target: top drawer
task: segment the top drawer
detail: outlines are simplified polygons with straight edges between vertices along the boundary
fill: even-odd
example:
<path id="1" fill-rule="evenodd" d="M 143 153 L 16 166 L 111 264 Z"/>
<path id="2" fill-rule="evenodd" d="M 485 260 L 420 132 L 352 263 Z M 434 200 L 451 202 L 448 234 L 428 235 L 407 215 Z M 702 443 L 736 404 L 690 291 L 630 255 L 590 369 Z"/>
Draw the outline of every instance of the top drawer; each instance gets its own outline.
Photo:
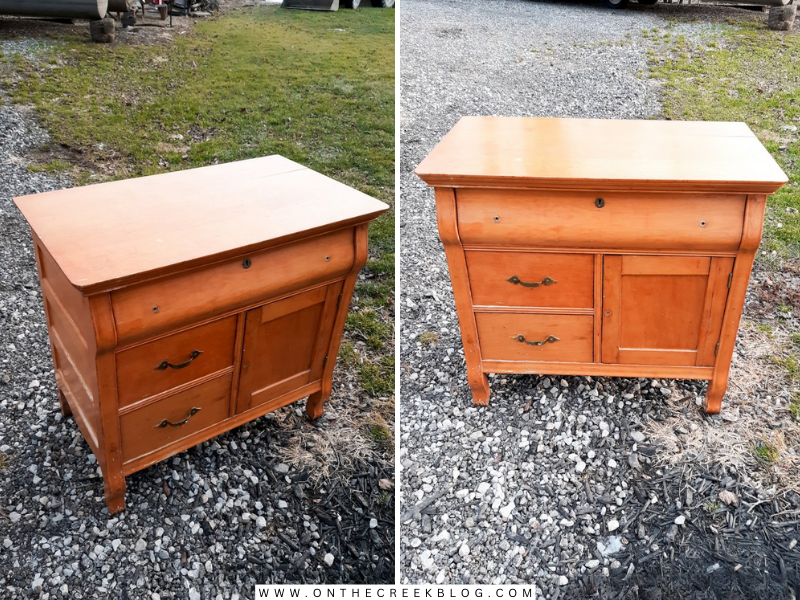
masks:
<path id="1" fill-rule="evenodd" d="M 746 195 L 671 195 L 619 194 L 598 195 L 564 192 L 530 192 L 518 190 L 456 189 L 459 233 L 462 243 L 468 245 L 588 248 L 602 250 L 653 250 L 735 252 L 739 246 L 742 235 Z"/>
<path id="2" fill-rule="evenodd" d="M 136 341 L 228 311 L 237 309 L 256 302 L 346 275 L 351 269 L 355 261 L 354 230 L 349 228 L 230 259 L 112 292 L 111 296 L 119 345 Z"/>

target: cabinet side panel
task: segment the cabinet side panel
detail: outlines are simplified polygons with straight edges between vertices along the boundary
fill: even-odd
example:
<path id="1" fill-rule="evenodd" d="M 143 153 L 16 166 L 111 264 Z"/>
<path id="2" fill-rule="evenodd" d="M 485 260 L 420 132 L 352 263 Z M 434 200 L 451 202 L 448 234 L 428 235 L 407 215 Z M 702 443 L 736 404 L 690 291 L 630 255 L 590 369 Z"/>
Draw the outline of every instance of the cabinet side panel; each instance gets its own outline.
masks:
<path id="1" fill-rule="evenodd" d="M 34 233 L 33 236 L 51 347 L 57 384 L 61 394 L 93 452 L 99 456 L 102 443 L 99 420 L 99 396 L 95 361 L 96 345 L 89 301 L 69 283 L 63 273 Z"/>

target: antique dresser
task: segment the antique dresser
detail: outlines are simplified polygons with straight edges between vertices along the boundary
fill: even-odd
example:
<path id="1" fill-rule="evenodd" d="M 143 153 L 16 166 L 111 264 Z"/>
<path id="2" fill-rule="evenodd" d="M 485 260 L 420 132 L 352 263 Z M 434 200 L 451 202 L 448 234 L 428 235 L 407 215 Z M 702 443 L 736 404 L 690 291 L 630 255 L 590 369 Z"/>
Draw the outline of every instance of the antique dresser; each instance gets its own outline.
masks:
<path id="1" fill-rule="evenodd" d="M 788 179 L 745 124 L 737 123 L 463 117 L 417 168 L 416 174 L 434 188 L 439 232 L 446 252 L 466 359 L 467 377 L 476 404 L 487 405 L 490 393 L 486 373 L 515 373 L 674 378 L 709 380 L 705 409 L 712 414 L 720 411 L 754 255 L 760 242 L 767 195 L 781 187 Z"/>
<path id="2" fill-rule="evenodd" d="M 124 508 L 125 476 L 305 396 L 308 416 L 318 418 L 331 391 L 332 373 L 357 274 L 367 259 L 367 224 L 387 209 L 387 205 L 282 157 L 269 157 L 17 198 L 15 202 L 31 226 L 62 412 L 73 415 L 102 469 L 107 507 L 112 514 Z"/>

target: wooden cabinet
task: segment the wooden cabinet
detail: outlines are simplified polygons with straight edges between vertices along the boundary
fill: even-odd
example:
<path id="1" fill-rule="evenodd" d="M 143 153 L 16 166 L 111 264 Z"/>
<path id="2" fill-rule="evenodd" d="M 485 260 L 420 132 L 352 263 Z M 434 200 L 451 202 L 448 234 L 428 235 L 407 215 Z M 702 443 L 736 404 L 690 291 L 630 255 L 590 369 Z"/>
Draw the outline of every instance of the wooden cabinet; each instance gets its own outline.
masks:
<path id="1" fill-rule="evenodd" d="M 103 472 L 107 506 L 112 513 L 124 508 L 125 476 L 273 410 L 308 396 L 306 411 L 313 419 L 320 416 L 331 389 L 331 378 L 357 274 L 367 259 L 367 224 L 387 209 L 387 205 L 277 155 L 205 168 L 23 197 L 15 200 L 32 228 L 62 412 L 74 416 Z"/>
<path id="2" fill-rule="evenodd" d="M 784 184 L 787 178 L 744 123 L 721 123 L 464 117 L 417 168 L 417 174 L 435 189 L 439 233 L 446 252 L 464 346 L 468 379 L 476 405 L 489 403 L 488 373 L 520 373 L 709 379 L 705 410 L 718 413 L 726 387 L 733 349 L 755 251 L 760 241 L 766 197 Z"/>

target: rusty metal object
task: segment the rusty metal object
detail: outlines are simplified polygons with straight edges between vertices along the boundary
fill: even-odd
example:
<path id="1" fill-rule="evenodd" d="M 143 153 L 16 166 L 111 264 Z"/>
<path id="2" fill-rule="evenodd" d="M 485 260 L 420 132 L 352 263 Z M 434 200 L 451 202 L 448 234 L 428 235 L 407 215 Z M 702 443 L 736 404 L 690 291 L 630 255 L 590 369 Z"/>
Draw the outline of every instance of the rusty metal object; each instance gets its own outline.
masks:
<path id="1" fill-rule="evenodd" d="M 105 17 L 108 11 L 108 0 L 0 0 L 0 15 L 8 15 L 42 17 L 97 20 Z"/>

